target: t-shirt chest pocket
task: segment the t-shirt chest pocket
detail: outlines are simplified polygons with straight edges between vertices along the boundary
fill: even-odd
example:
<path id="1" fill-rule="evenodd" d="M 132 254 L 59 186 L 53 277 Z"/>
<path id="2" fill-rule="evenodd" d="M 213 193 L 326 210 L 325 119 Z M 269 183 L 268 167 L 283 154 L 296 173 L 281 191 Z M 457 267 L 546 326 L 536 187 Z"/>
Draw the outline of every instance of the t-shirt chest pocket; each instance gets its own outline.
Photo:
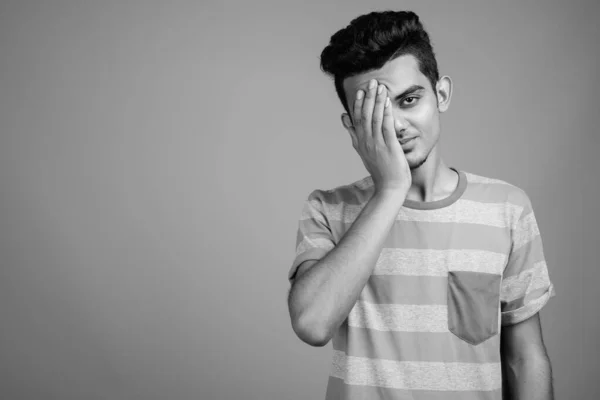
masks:
<path id="1" fill-rule="evenodd" d="M 448 270 L 447 290 L 448 330 L 459 338 L 473 345 L 477 345 L 498 334 L 499 330 L 499 306 L 501 275 L 492 273 L 457 270 Z"/>

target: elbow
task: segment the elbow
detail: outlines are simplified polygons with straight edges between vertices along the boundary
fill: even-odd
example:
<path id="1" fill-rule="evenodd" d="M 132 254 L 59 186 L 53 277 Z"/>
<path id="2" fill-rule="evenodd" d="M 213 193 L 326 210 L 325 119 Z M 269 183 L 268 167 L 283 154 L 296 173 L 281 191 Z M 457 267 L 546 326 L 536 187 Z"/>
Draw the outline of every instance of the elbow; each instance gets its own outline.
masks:
<path id="1" fill-rule="evenodd" d="M 331 338 L 329 331 L 320 324 L 308 321 L 304 318 L 299 318 L 292 322 L 293 329 L 297 336 L 304 342 L 314 347 L 322 347 L 328 344 Z"/>

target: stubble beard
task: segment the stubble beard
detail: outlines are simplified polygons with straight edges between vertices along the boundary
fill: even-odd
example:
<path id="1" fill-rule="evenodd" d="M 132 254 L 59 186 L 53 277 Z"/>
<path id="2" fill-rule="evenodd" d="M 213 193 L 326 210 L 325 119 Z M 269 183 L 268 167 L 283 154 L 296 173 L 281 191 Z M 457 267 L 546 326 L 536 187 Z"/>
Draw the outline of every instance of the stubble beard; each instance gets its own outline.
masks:
<path id="1" fill-rule="evenodd" d="M 407 160 L 409 167 L 411 171 L 415 170 L 419 168 L 427 161 L 429 154 L 428 152 L 423 158 L 415 160 L 417 161 L 415 162 L 411 162 L 408 160 Z"/>

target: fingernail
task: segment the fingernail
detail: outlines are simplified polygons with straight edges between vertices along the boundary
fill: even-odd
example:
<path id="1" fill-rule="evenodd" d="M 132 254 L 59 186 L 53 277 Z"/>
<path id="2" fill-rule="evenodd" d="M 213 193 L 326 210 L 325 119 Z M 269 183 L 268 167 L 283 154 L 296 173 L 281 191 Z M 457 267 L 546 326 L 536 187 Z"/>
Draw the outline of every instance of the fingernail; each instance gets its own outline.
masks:
<path id="1" fill-rule="evenodd" d="M 390 99 L 389 96 L 386 100 L 385 105 L 385 107 L 388 107 L 390 104 Z"/>
<path id="2" fill-rule="evenodd" d="M 369 89 L 371 89 L 375 88 L 376 84 L 376 80 L 374 79 L 372 79 L 369 83 Z"/>
<path id="3" fill-rule="evenodd" d="M 363 97 L 363 91 L 361 90 L 360 89 L 357 93 L 357 94 L 356 98 L 358 99 L 362 99 Z"/>
<path id="4" fill-rule="evenodd" d="M 380 94 L 381 94 L 383 89 L 383 85 L 379 85 L 378 90 L 377 88 L 377 93 Z"/>

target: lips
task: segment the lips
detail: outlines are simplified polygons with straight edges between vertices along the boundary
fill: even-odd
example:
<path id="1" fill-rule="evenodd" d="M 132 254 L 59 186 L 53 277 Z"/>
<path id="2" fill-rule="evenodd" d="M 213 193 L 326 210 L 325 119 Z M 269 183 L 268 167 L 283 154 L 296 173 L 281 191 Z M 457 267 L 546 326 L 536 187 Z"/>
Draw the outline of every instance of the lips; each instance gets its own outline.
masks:
<path id="1" fill-rule="evenodd" d="M 408 138 L 400 140 L 399 141 L 402 146 L 403 145 L 409 142 L 415 138 L 416 137 L 410 137 L 412 138 Z"/>

